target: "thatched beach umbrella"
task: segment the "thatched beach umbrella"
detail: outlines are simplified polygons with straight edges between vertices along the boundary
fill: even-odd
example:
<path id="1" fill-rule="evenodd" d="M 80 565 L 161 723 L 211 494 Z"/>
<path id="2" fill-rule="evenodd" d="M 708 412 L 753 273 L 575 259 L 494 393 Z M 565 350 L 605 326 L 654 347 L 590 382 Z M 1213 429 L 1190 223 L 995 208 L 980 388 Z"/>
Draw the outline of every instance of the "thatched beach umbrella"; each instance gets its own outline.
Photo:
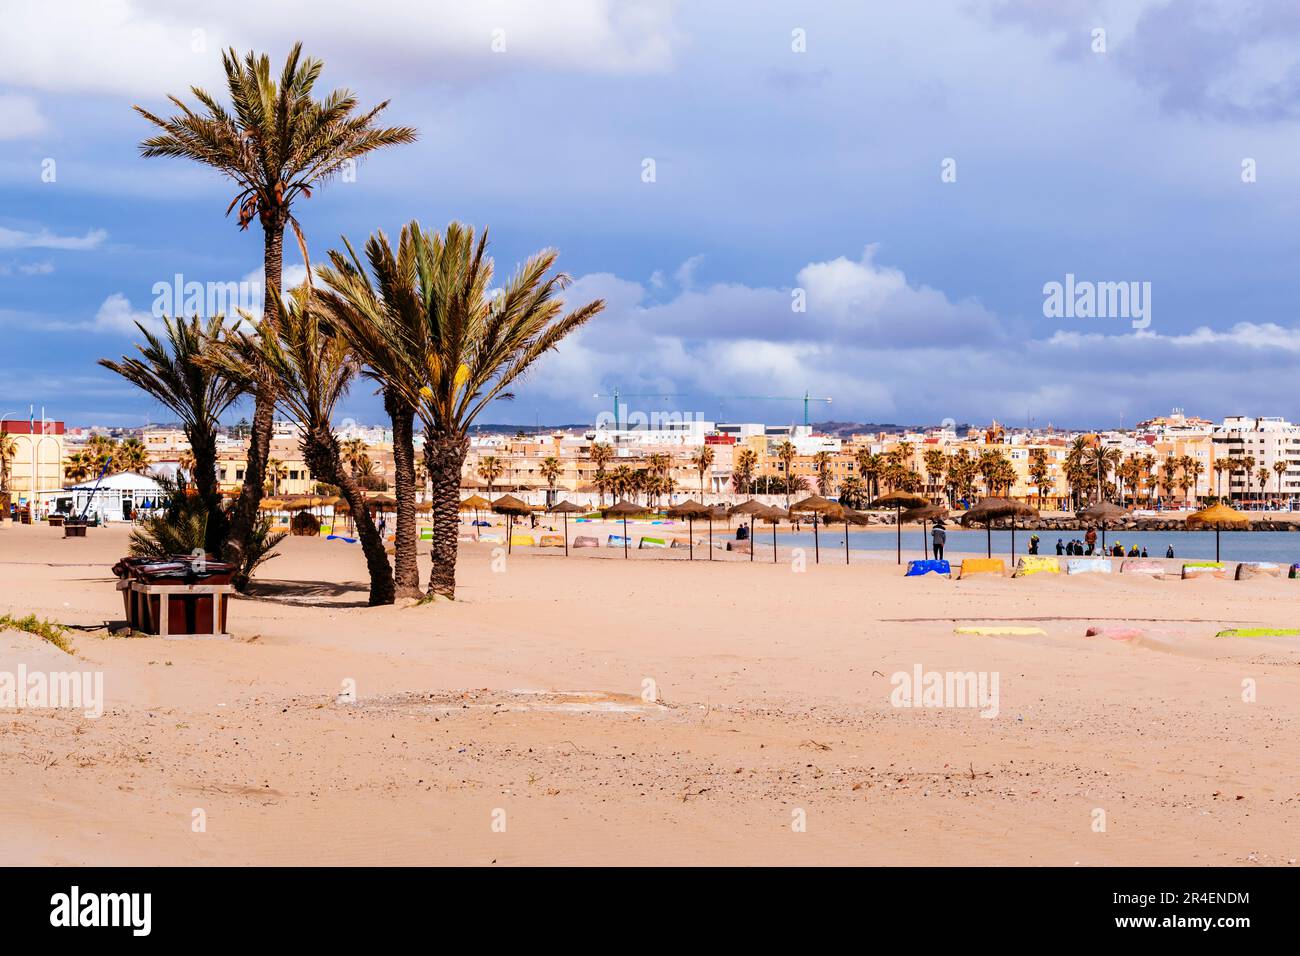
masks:
<path id="1" fill-rule="evenodd" d="M 870 523 L 869 515 L 846 506 L 842 506 L 842 517 L 845 527 L 845 549 L 846 565 L 850 563 L 849 530 L 849 525 L 864 526 Z"/>
<path id="2" fill-rule="evenodd" d="M 983 524 L 986 528 L 987 556 L 991 558 L 991 525 L 994 521 L 1006 518 L 1011 518 L 1011 552 L 1013 562 L 1015 557 L 1015 517 L 1037 517 L 1039 513 L 1037 509 L 1024 503 L 1005 498 L 985 498 L 963 515 L 960 521 L 963 527 L 968 527 L 970 523 Z"/>
<path id="3" fill-rule="evenodd" d="M 689 558 L 693 561 L 693 522 L 696 518 L 708 516 L 710 511 L 709 507 L 693 500 L 689 500 L 667 508 L 666 515 L 673 518 L 686 518 L 688 522 L 689 548 Z"/>
<path id="4" fill-rule="evenodd" d="M 751 557 L 751 563 L 754 559 L 753 524 L 755 515 L 762 514 L 768 507 L 754 499 L 750 499 L 727 510 L 729 517 L 737 515 L 749 516 L 750 526 L 750 532 L 749 536 Z"/>
<path id="5" fill-rule="evenodd" d="M 815 547 L 815 563 L 819 563 L 819 538 L 817 516 L 822 516 L 826 520 L 839 520 L 843 514 L 842 506 L 819 495 L 812 495 L 790 506 L 790 513 L 810 513 L 814 515 L 813 523 Z"/>
<path id="6" fill-rule="evenodd" d="M 491 503 L 492 512 L 506 515 L 508 520 L 507 527 L 507 552 L 512 554 L 513 518 L 518 515 L 530 514 L 532 510 L 528 504 L 513 496 L 506 494 Z"/>
<path id="7" fill-rule="evenodd" d="M 562 500 L 548 509 L 550 513 L 562 513 L 564 522 L 565 550 L 565 555 L 569 556 L 569 541 L 567 529 L 567 517 L 569 513 L 585 513 L 587 509 L 585 509 L 567 500 Z"/>
<path id="8" fill-rule="evenodd" d="M 1216 561 L 1220 560 L 1220 531 L 1226 527 L 1230 530 L 1248 527 L 1250 517 L 1226 504 L 1219 503 L 1189 515 L 1186 520 L 1187 527 L 1214 528 L 1216 537 Z"/>
<path id="9" fill-rule="evenodd" d="M 479 512 L 483 510 L 489 510 L 491 507 L 491 502 L 487 499 L 477 494 L 475 494 L 460 502 L 458 510 L 462 512 L 468 512 L 472 511 L 474 514 L 474 527 L 476 538 L 479 534 Z"/>
<path id="10" fill-rule="evenodd" d="M 647 513 L 645 507 L 623 500 L 602 511 L 603 516 L 607 518 L 611 516 L 622 519 L 624 533 L 623 537 L 624 541 L 625 559 L 628 558 L 628 550 L 629 546 L 627 526 L 628 515 L 637 515 Z"/>
<path id="11" fill-rule="evenodd" d="M 767 521 L 772 525 L 773 547 L 773 563 L 777 563 L 777 525 L 781 520 L 789 521 L 791 517 L 789 512 L 777 506 L 767 506 L 765 510 L 757 515 L 759 519 Z"/>
<path id="12" fill-rule="evenodd" d="M 1095 521 L 1100 524 L 1102 535 L 1101 542 L 1103 552 L 1106 548 L 1106 524 L 1122 517 L 1127 514 L 1126 510 L 1108 501 L 1103 500 L 1077 512 L 1076 516 L 1079 520 L 1087 522 Z"/>
<path id="13" fill-rule="evenodd" d="M 877 510 L 890 507 L 896 508 L 896 543 L 897 563 L 901 565 L 901 514 L 903 509 L 922 507 L 929 504 L 928 499 L 921 495 L 901 490 L 894 490 L 874 500 L 867 505 L 867 510 Z"/>
<path id="14" fill-rule="evenodd" d="M 928 550 L 927 523 L 931 521 L 938 521 L 948 516 L 948 510 L 945 506 L 929 504 L 904 511 L 899 515 L 900 524 L 908 522 L 922 522 L 923 555 L 928 561 Z"/>
<path id="15" fill-rule="evenodd" d="M 730 517 L 729 510 L 725 505 L 719 504 L 715 504 L 709 508 L 707 513 L 709 533 L 709 560 L 714 560 L 713 535 L 713 523 L 715 519 L 727 521 L 729 526 Z"/>

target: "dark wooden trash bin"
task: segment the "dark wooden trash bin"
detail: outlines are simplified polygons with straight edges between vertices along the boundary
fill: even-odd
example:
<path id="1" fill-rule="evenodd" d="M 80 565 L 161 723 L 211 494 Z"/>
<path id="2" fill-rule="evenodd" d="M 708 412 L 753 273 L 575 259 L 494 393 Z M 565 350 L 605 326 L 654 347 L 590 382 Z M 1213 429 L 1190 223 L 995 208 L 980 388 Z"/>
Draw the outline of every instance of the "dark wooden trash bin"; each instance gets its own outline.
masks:
<path id="1" fill-rule="evenodd" d="M 63 525 L 64 534 L 65 538 L 76 537 L 86 537 L 86 524 L 78 522 L 65 522 Z"/>

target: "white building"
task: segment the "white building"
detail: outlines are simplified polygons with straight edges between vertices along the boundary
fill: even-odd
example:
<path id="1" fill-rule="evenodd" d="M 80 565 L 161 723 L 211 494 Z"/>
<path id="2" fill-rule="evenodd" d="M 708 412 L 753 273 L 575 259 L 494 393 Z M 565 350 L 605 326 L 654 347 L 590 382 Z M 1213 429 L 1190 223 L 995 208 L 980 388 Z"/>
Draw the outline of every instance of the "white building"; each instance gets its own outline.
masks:
<path id="1" fill-rule="evenodd" d="M 1300 427 L 1279 417 L 1231 416 L 1213 430 L 1212 438 L 1216 458 L 1253 458 L 1255 463 L 1250 476 L 1236 472 L 1226 478 L 1225 484 L 1232 499 L 1274 499 L 1278 497 L 1278 473 L 1274 470 L 1277 462 L 1286 462 L 1286 469 L 1281 476 L 1281 497 L 1294 501 L 1300 494 Z M 1261 490 L 1257 472 L 1262 468 L 1269 470 L 1269 478 Z"/>
<path id="2" fill-rule="evenodd" d="M 70 504 L 69 513 L 76 516 L 84 515 L 88 518 L 97 516 L 103 521 L 121 521 L 142 508 L 157 508 L 163 490 L 159 482 L 150 477 L 136 473 L 125 472 L 70 487 L 47 497 L 55 498 L 60 505 Z"/>

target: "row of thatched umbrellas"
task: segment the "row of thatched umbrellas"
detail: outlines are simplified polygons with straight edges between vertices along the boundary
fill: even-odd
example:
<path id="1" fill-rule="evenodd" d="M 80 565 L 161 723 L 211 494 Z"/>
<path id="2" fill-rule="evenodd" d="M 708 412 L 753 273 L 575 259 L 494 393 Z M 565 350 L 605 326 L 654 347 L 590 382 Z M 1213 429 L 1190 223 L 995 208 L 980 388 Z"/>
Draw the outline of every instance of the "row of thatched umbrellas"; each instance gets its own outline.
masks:
<path id="1" fill-rule="evenodd" d="M 735 506 L 707 505 L 690 499 L 665 510 L 668 517 L 687 520 L 690 557 L 693 561 L 694 520 L 709 521 L 709 559 L 713 560 L 713 521 L 748 516 L 750 527 L 750 561 L 754 561 L 754 522 L 761 519 L 772 524 L 774 564 L 777 560 L 776 524 L 802 514 L 812 514 L 816 563 L 820 562 L 818 520 L 845 524 L 845 561 L 849 563 L 849 525 L 866 525 L 870 519 L 862 512 L 814 494 L 794 504 L 787 510 L 751 499 Z M 945 507 L 933 504 L 921 495 L 895 490 L 867 504 L 867 510 L 896 509 L 896 561 L 901 564 L 901 528 L 904 523 L 922 523 L 923 554 L 929 558 L 927 523 L 940 521 L 949 514 Z M 992 557 L 991 532 L 994 522 L 1010 519 L 1011 554 L 1014 561 L 1016 518 L 1037 518 L 1039 510 L 1027 504 L 1006 498 L 984 498 L 960 517 L 961 526 L 982 525 L 986 528 L 986 554 Z M 568 515 L 592 510 L 564 500 L 548 508 L 532 506 L 509 494 L 493 502 L 476 495 L 460 503 L 460 511 L 487 511 L 508 516 L 507 546 L 510 551 L 514 517 L 541 511 L 564 516 L 565 555 L 569 553 Z M 1214 528 L 1216 535 L 1216 561 L 1219 557 L 1219 531 L 1247 526 L 1249 517 L 1221 503 L 1194 513 L 1187 518 L 1188 527 Z M 1076 513 L 1080 520 L 1100 524 L 1104 551 L 1106 526 L 1127 514 L 1123 508 L 1103 500 Z M 622 518 L 625 559 L 629 553 L 628 517 L 650 513 L 650 508 L 622 500 L 600 511 L 604 517 Z"/>

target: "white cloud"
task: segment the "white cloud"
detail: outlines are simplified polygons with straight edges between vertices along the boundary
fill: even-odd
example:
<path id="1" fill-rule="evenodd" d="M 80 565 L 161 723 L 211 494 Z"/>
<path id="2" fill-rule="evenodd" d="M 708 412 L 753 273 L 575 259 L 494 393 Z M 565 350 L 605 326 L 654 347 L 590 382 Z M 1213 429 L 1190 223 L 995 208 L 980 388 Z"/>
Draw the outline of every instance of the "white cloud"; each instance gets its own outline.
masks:
<path id="1" fill-rule="evenodd" d="M 156 327 L 158 322 L 150 312 L 133 309 L 127 297 L 121 293 L 113 293 L 106 298 L 100 306 L 92 322 L 81 326 L 91 331 L 123 335 L 138 335 L 137 322 L 148 328 Z"/>
<path id="2" fill-rule="evenodd" d="M 947 416 L 966 421 L 1025 421 L 1088 424 L 1129 421 L 1203 400 L 1232 409 L 1263 409 L 1268 414 L 1290 414 L 1290 408 L 1276 384 L 1300 375 L 1300 326 L 1241 322 L 1222 330 L 1203 326 L 1188 332 L 1135 331 L 1123 326 L 1054 329 L 1032 338 L 1009 335 L 999 318 L 975 303 L 953 301 L 938 290 L 908 280 L 903 271 L 877 263 L 873 246 L 857 262 L 842 257 L 806 265 L 796 279 L 808 289 L 809 319 L 791 315 L 788 291 L 731 284 L 682 291 L 666 301 L 650 302 L 654 288 L 607 274 L 582 275 L 565 296 L 574 306 L 601 296 L 608 310 L 543 359 L 520 393 L 524 401 L 586 411 L 592 419 L 606 403 L 590 397 L 617 384 L 625 395 L 660 393 L 658 397 L 627 399 L 632 410 L 692 412 L 719 419 L 754 418 L 783 422 L 802 419 L 802 404 L 733 399 L 728 396 L 832 395 L 835 404 L 817 411 L 818 418 L 886 422 L 937 422 Z M 510 413 L 505 407 L 490 414 L 495 421 Z"/>
<path id="3" fill-rule="evenodd" d="M 307 53 L 329 59 L 360 58 L 379 70 L 398 61 L 419 62 L 424 77 L 460 81 L 468 70 L 483 73 L 529 65 L 603 74 L 663 69 L 670 61 L 674 42 L 673 0 L 631 0 L 614 4 L 601 0 L 484 0 L 471 4 L 446 0 L 431 3 L 371 0 L 360 14 L 355 6 L 319 4 L 312 10 Z M 217 10 L 198 0 L 60 0 L 57 14 L 41 4 L 9 5 L 0 39 L 0 83 L 60 92 L 97 92 L 144 96 L 182 92 L 193 84 L 213 88 L 221 84 L 220 52 L 231 45 L 242 51 L 252 44 L 278 58 L 305 32 L 300 7 L 253 0 L 228 0 Z M 504 37 L 504 52 L 493 52 L 494 39 Z"/>
<path id="4" fill-rule="evenodd" d="M 104 229 L 92 229 L 83 236 L 60 236 L 43 227 L 36 232 L 16 230 L 0 227 L 0 249 L 13 249 L 36 248 L 73 251 L 83 251 L 98 248 L 109 235 Z"/>
<path id="5" fill-rule="evenodd" d="M 35 101 L 31 97 L 8 94 L 0 94 L 0 140 L 12 140 L 32 137 L 45 131 L 47 124 Z"/>

